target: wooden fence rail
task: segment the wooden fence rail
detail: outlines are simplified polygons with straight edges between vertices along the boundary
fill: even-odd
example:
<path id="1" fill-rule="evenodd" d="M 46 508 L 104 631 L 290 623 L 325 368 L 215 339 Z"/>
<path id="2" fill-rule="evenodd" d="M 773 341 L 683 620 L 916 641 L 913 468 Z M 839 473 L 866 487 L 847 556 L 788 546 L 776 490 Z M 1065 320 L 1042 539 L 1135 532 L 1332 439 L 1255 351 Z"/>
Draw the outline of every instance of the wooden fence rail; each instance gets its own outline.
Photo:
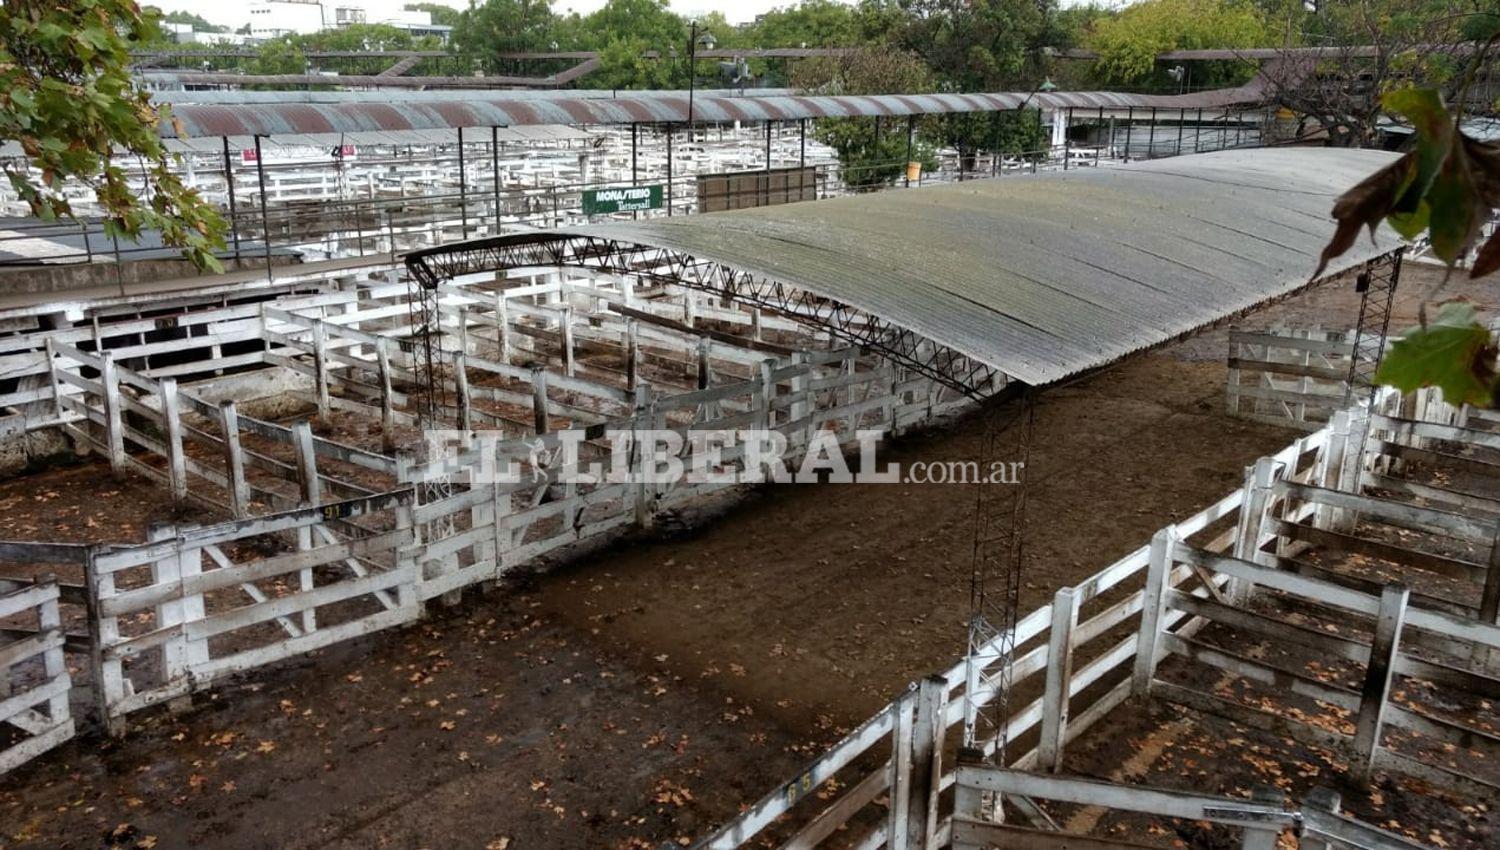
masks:
<path id="1" fill-rule="evenodd" d="M 1226 397 L 1227 409 L 1231 416 L 1314 431 L 1327 422 L 1332 414 L 1345 406 L 1348 373 L 1353 350 L 1353 341 L 1345 331 L 1327 331 L 1316 328 L 1274 328 L 1269 333 L 1230 330 Z"/>
<path id="2" fill-rule="evenodd" d="M 422 613 L 417 587 L 415 536 L 410 516 L 412 493 L 407 490 L 208 526 L 184 528 L 157 526 L 146 544 L 95 548 L 86 569 L 92 601 L 95 698 L 100 715 L 114 732 L 128 713 L 209 687 L 219 678 L 417 619 Z M 388 531 L 347 539 L 330 531 L 330 523 L 392 512 L 395 525 Z M 267 556 L 258 553 L 277 550 L 288 533 L 296 539 L 296 550 Z"/>
<path id="3" fill-rule="evenodd" d="M 1325 789 L 1316 789 L 1299 811 L 1288 810 L 1285 793 L 1270 787 L 1256 788 L 1250 800 L 1211 796 L 1170 789 L 1128 785 L 1086 779 L 1058 777 L 1001 768 L 973 761 L 961 761 L 957 768 L 955 811 L 949 826 L 953 850 L 976 850 L 993 847 L 1005 850 L 1058 850 L 1095 847 L 1099 850 L 1127 850 L 1139 845 L 1022 829 L 996 822 L 982 815 L 986 794 L 1096 806 L 1163 817 L 1220 824 L 1240 830 L 1242 850 L 1276 850 L 1283 834 L 1294 834 L 1315 842 L 1359 850 L 1419 850 L 1423 845 L 1336 814 L 1336 795 Z"/>

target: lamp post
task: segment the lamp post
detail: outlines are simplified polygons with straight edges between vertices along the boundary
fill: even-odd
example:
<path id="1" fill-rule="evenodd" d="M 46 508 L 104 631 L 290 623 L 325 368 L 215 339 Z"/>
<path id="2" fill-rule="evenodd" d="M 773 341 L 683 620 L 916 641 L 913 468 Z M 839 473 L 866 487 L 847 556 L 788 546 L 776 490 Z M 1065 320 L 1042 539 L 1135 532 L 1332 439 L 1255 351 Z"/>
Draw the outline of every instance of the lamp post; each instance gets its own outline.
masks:
<path id="1" fill-rule="evenodd" d="M 696 75 L 696 47 L 701 43 L 705 49 L 712 49 L 716 42 L 711 32 L 705 29 L 700 36 L 700 26 L 696 20 L 691 20 L 690 25 L 690 37 L 688 45 L 689 85 L 689 102 L 688 121 L 690 128 L 694 121 L 694 102 Z"/>

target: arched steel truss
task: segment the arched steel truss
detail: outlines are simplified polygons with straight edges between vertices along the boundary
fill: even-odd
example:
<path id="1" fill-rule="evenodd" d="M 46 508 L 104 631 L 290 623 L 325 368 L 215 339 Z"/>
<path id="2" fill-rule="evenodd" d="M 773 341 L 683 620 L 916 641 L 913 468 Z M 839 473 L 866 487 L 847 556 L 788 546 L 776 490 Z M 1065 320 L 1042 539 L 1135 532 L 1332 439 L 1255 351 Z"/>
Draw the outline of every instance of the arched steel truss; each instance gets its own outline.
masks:
<path id="1" fill-rule="evenodd" d="M 618 275 L 633 275 L 646 282 L 687 287 L 740 304 L 774 311 L 804 325 L 865 348 L 915 372 L 976 399 L 987 396 L 1006 383 L 1007 376 L 995 368 L 920 335 L 891 320 L 800 289 L 793 285 L 672 250 L 593 236 L 558 234 L 539 234 L 522 237 L 511 236 L 472 241 L 420 250 L 405 256 L 406 268 L 429 293 L 443 282 L 465 275 L 522 267 L 553 266 L 578 268 Z"/>

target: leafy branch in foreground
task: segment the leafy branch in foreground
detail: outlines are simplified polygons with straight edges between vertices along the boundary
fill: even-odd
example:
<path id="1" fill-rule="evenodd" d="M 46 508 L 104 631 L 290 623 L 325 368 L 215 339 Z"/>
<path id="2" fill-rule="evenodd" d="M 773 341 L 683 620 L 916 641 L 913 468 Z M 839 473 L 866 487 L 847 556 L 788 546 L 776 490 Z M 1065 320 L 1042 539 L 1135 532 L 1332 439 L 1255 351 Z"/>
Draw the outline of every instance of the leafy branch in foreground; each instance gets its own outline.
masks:
<path id="1" fill-rule="evenodd" d="M 1406 240 L 1428 233 L 1433 253 L 1452 269 L 1474 247 L 1484 223 L 1500 205 L 1500 146 L 1480 142 L 1465 135 L 1436 90 L 1410 88 L 1386 94 L 1382 100 L 1385 110 L 1403 116 L 1415 129 L 1416 143 L 1410 151 L 1344 193 L 1336 202 L 1332 211 L 1338 229 L 1323 251 L 1314 277 L 1321 275 L 1330 261 L 1348 251 L 1364 227 L 1373 234 L 1383 220 Z M 1443 305 L 1435 322 L 1423 321 L 1392 346 L 1375 379 L 1408 392 L 1422 386 L 1439 386 L 1448 403 L 1491 405 L 1496 397 L 1495 350 L 1489 331 L 1477 319 L 1473 306 L 1456 302 Z M 1500 232 L 1500 228 L 1483 243 L 1468 274 L 1473 279 L 1500 270 Z"/>
<path id="2" fill-rule="evenodd" d="M 105 233 L 133 240 L 146 230 L 157 230 L 164 244 L 180 248 L 200 269 L 222 270 L 213 252 L 223 247 L 224 222 L 216 210 L 182 182 L 158 132 L 161 122 L 172 120 L 166 108 L 153 107 L 148 94 L 136 88 L 129 71 L 131 45 L 149 40 L 156 23 L 132 0 L 7 0 L 0 8 L 0 139 L 19 141 L 28 161 L 3 165 L 4 175 L 35 216 L 48 221 L 75 215 L 63 187 L 70 178 L 90 187 L 105 213 Z M 127 165 L 142 180 L 144 199 L 131 188 Z"/>
<path id="3" fill-rule="evenodd" d="M 1497 351 L 1488 329 L 1478 322 L 1474 308 L 1466 302 L 1453 301 L 1441 306 L 1435 319 L 1409 330 L 1393 344 L 1376 374 L 1376 381 L 1409 393 L 1423 386 L 1437 386 L 1450 403 L 1489 403 L 1496 377 L 1494 366 Z"/>

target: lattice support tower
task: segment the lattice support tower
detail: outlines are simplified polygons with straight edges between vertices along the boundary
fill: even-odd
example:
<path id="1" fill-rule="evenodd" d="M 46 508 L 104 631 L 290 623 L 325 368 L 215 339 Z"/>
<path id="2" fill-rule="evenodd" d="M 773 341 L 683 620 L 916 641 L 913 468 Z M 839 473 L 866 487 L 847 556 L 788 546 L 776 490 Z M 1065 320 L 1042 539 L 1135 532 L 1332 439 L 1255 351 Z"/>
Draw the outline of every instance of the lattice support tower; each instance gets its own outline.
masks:
<path id="1" fill-rule="evenodd" d="M 415 377 L 415 385 L 410 393 L 419 430 L 423 434 L 418 444 L 419 458 L 424 463 L 431 460 L 427 455 L 429 445 L 424 433 L 429 429 L 447 427 L 446 410 L 447 357 L 444 351 L 440 302 L 441 292 L 436 284 L 411 275 L 408 279 L 408 303 L 411 334 L 410 350 L 412 371 Z M 445 477 L 422 482 L 418 487 L 420 503 L 429 504 L 453 495 L 452 481 Z M 428 542 L 451 536 L 455 531 L 452 514 L 419 529 L 423 539 Z"/>
<path id="2" fill-rule="evenodd" d="M 1355 328 L 1343 406 L 1346 408 L 1361 397 L 1366 403 L 1368 413 L 1373 415 L 1376 389 L 1375 376 L 1383 359 L 1386 348 L 1395 292 L 1399 282 L 1405 248 L 1398 249 L 1366 262 L 1357 278 L 1356 289 L 1361 295 L 1360 308 Z M 1356 442 L 1355 470 L 1363 470 L 1366 447 L 1372 430 L 1370 426 L 1371 418 L 1363 418 L 1364 426 Z"/>
<path id="3" fill-rule="evenodd" d="M 1030 455 L 1035 420 L 1035 388 L 1025 387 L 1017 404 L 1011 394 L 989 400 L 979 466 L 985 472 L 1002 459 L 1006 431 L 1014 425 L 1015 443 L 1021 471 L 1011 498 L 1007 500 L 1005 488 L 981 482 L 976 488 L 975 522 L 970 582 L 970 618 L 966 669 L 964 747 L 982 751 L 997 764 L 1007 764 L 1009 698 L 1024 558 L 1024 539 Z M 981 705 L 980 695 L 990 696 Z"/>
<path id="4" fill-rule="evenodd" d="M 1372 398 L 1375 388 L 1374 377 L 1382 361 L 1386 346 L 1395 293 L 1400 277 L 1405 248 L 1398 248 L 1391 252 L 1366 262 L 1357 279 L 1356 290 L 1362 296 L 1356 325 L 1344 401 L 1346 407 L 1362 395 L 1367 399 Z"/>

